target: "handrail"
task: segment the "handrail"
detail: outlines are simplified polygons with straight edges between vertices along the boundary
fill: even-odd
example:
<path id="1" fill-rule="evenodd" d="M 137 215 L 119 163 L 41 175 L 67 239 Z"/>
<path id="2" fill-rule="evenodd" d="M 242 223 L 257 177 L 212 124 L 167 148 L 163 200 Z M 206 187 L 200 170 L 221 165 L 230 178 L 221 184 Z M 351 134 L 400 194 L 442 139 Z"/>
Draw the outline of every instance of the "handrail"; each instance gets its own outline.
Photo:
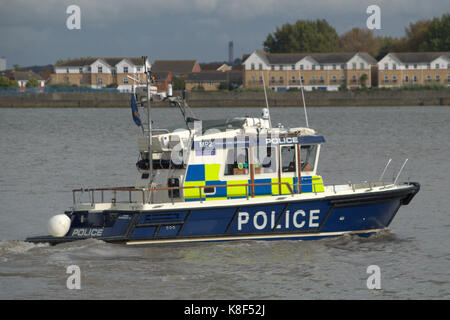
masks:
<path id="1" fill-rule="evenodd" d="M 139 188 L 131 187 L 120 187 L 100 188 L 74 189 L 72 190 L 73 196 L 73 204 L 76 205 L 75 193 L 80 192 L 86 192 L 90 193 L 90 201 L 92 205 L 94 202 L 94 197 L 93 195 L 95 191 L 102 191 L 102 199 L 104 198 L 103 191 L 127 191 L 132 192 L 133 191 L 146 192 L 163 191 L 176 190 L 193 189 L 198 188 L 200 197 L 199 198 L 202 202 L 202 194 L 201 189 L 207 188 L 240 187 L 251 187 L 267 185 L 285 185 L 288 189 L 291 195 L 294 196 L 295 194 L 290 183 L 286 182 L 274 182 L 272 183 L 256 183 L 225 185 L 208 185 L 190 186 L 168 187 Z M 248 192 L 246 192 L 247 198 L 249 197 Z M 131 193 L 130 194 L 130 203 L 131 201 Z M 144 196 L 143 198 L 143 204 L 144 202 Z M 173 195 L 172 198 L 173 201 Z M 114 200 L 115 203 L 115 197 Z"/>

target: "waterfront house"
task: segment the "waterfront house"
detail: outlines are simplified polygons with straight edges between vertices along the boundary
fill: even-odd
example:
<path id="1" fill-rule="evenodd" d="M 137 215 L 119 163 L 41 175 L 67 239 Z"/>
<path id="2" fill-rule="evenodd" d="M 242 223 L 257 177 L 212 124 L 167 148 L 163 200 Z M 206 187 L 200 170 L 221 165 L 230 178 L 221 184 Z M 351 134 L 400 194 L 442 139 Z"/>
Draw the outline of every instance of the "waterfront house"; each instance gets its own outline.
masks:
<path id="1" fill-rule="evenodd" d="M 158 73 L 159 72 L 171 72 L 173 77 L 184 77 L 191 73 L 200 72 L 201 68 L 199 64 L 196 60 L 155 60 L 152 66 L 152 72 Z"/>
<path id="2" fill-rule="evenodd" d="M 350 89 L 359 88 L 362 86 L 371 87 L 373 70 L 377 63 L 375 59 L 365 52 L 343 53 L 290 53 L 274 54 L 268 53 L 262 50 L 257 50 L 249 55 L 244 56 L 243 67 L 244 65 L 244 86 L 247 88 L 262 88 L 264 83 L 268 87 L 278 91 L 285 91 L 291 88 L 300 88 L 302 82 L 305 90 L 318 90 L 337 91 L 339 87 L 344 85 Z"/>
<path id="3" fill-rule="evenodd" d="M 402 52 L 400 53 L 389 53 L 378 62 L 378 85 L 381 87 L 394 87 L 414 85 L 450 85 L 450 52 Z"/>
<path id="4" fill-rule="evenodd" d="M 242 85 L 243 75 L 241 71 L 206 71 L 193 73 L 188 74 L 185 83 L 185 87 L 187 91 L 198 90 L 211 91 L 215 91 L 221 88 L 227 89 L 230 88 L 236 88 Z"/>
<path id="5" fill-rule="evenodd" d="M 58 63 L 54 66 L 55 71 L 51 76 L 51 84 L 60 84 L 81 86 L 85 86 L 93 88 L 103 88 L 107 87 L 116 88 L 122 91 L 131 91 L 133 85 L 139 83 L 146 83 L 145 67 L 150 68 L 151 65 L 147 58 L 145 61 L 141 58 L 88 58 L 84 58 L 72 59 Z"/>
<path id="6" fill-rule="evenodd" d="M 0 76 L 4 76 L 8 78 L 17 82 L 19 90 L 26 90 L 27 85 L 29 80 L 33 79 L 37 80 L 38 84 L 37 88 L 43 89 L 45 86 L 45 80 L 38 74 L 30 70 L 26 71 L 14 70 L 6 70 L 1 72 L 0 71 Z"/>

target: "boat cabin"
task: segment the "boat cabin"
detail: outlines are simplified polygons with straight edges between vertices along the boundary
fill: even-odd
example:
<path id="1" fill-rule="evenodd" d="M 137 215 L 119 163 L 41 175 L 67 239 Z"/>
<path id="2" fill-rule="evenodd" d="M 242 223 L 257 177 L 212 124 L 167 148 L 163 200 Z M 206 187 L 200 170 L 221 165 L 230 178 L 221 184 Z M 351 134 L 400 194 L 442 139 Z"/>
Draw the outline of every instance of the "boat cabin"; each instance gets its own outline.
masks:
<path id="1" fill-rule="evenodd" d="M 316 173 L 321 144 L 325 141 L 323 136 L 316 135 L 314 130 L 307 128 L 287 128 L 281 127 L 271 128 L 268 119 L 247 117 L 219 120 L 195 121 L 193 127 L 169 133 L 164 133 L 152 136 L 151 144 L 153 171 L 153 184 L 149 184 L 151 180 L 148 165 L 149 136 L 140 137 L 138 143 L 141 160 L 137 164 L 138 172 L 136 188 L 157 188 L 146 196 L 153 203 L 220 200 L 317 192 L 324 192 L 322 177 Z"/>

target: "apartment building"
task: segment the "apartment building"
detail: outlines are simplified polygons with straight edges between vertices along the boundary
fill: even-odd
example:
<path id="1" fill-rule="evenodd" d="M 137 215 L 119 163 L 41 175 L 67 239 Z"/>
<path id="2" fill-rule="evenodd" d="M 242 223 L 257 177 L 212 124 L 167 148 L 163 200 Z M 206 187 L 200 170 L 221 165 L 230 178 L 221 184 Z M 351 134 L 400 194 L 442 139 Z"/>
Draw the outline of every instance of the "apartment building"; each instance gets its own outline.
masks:
<path id="1" fill-rule="evenodd" d="M 404 53 L 389 53 L 378 62 L 378 85 L 381 87 L 394 87 L 412 85 L 432 85 L 430 84 L 450 85 L 450 52 L 406 52 Z"/>
<path id="2" fill-rule="evenodd" d="M 371 87 L 372 83 L 372 67 L 376 66 L 377 61 L 373 57 L 368 54 L 363 52 L 349 53 L 301 53 L 271 54 L 261 50 L 256 50 L 245 58 L 243 63 L 244 67 L 244 87 L 250 88 L 255 87 L 263 87 L 263 84 L 277 91 L 285 91 L 291 88 L 300 88 L 302 82 L 305 90 L 321 90 L 334 91 L 338 90 L 341 85 L 346 85 L 349 89 L 358 88 L 362 86 Z"/>
<path id="3" fill-rule="evenodd" d="M 50 84 L 64 84 L 82 86 L 87 86 L 93 88 L 98 88 L 113 87 L 123 91 L 131 91 L 132 85 L 138 82 L 145 83 L 146 79 L 145 70 L 145 66 L 150 70 L 151 65 L 147 58 L 145 61 L 141 58 L 81 58 L 73 59 L 55 64 L 55 71 L 51 76 Z"/>

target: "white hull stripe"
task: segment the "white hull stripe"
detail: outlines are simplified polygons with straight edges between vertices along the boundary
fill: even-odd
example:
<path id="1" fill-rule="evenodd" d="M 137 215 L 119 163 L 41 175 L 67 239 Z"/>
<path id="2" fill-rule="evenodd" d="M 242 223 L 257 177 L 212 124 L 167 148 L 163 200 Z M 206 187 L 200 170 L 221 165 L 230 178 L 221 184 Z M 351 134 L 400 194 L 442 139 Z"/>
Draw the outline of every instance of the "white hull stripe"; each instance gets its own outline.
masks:
<path id="1" fill-rule="evenodd" d="M 293 234 L 260 235 L 250 236 L 241 236 L 219 237 L 190 238 L 178 239 L 172 239 L 150 240 L 143 240 L 131 241 L 125 243 L 128 245 L 133 245 L 165 243 L 172 243 L 195 242 L 220 241 L 243 240 L 255 240 L 274 239 L 285 238 L 308 237 L 321 237 L 338 236 L 346 234 L 352 234 L 371 233 L 378 232 L 385 229 L 368 229 L 370 230 L 347 231 L 337 232 L 315 233 L 307 234 L 303 233 Z"/>

